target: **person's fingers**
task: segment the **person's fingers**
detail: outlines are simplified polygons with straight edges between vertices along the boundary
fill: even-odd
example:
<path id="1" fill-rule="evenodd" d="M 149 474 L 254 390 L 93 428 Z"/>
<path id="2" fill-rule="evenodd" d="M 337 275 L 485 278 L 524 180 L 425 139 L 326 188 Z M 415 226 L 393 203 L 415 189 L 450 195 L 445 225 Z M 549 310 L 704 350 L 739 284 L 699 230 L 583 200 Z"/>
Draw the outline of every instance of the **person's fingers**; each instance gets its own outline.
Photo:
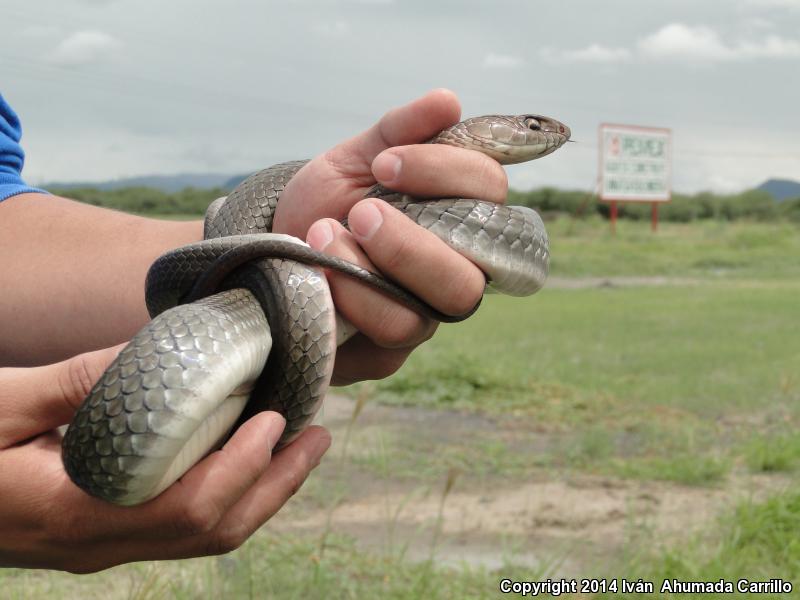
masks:
<path id="1" fill-rule="evenodd" d="M 0 448 L 4 447 L 68 423 L 95 383 L 125 345 L 120 345 L 96 351 L 82 354 L 61 362 L 40 367 L 0 369 L 0 413 L 4 416 L 0 420 Z"/>
<path id="2" fill-rule="evenodd" d="M 443 313 L 451 315 L 462 315 L 474 308 L 482 296 L 486 281 L 485 276 L 478 267 L 455 251 L 431 232 L 417 225 L 396 209 L 384 202 L 376 199 L 366 199 L 355 205 L 348 215 L 350 230 L 373 264 L 383 273 Z"/>
<path id="3" fill-rule="evenodd" d="M 127 539 L 125 544 L 101 541 L 91 545 L 92 554 L 77 561 L 67 562 L 65 568 L 74 572 L 90 572 L 127 562 L 146 560 L 158 560 L 177 559 L 225 553 L 236 549 L 254 532 L 278 511 L 300 487 L 310 473 L 319 463 L 322 456 L 331 443 L 330 434 L 323 427 L 311 426 L 297 440 L 274 456 L 268 468 L 239 501 L 210 530 L 171 539 L 161 539 L 156 543 L 139 539 Z"/>
<path id="4" fill-rule="evenodd" d="M 460 106 L 455 94 L 447 90 L 435 90 L 416 100 L 388 112 L 374 125 L 366 131 L 318 156 L 305 165 L 287 184 L 277 208 L 273 225 L 273 231 L 304 237 L 311 224 L 319 219 L 326 217 L 341 219 L 375 182 L 372 172 L 372 162 L 379 153 L 392 146 L 422 143 L 459 120 Z"/>
<path id="5" fill-rule="evenodd" d="M 331 384 L 337 386 L 345 386 L 359 381 L 383 379 L 395 373 L 404 363 L 413 349 L 412 347 L 398 348 L 388 348 L 379 346 L 360 332 L 351 338 L 337 350 L 336 361 L 336 367 Z"/>
<path id="6" fill-rule="evenodd" d="M 456 123 L 460 119 L 461 109 L 457 96 L 450 90 L 439 88 L 431 91 L 419 98 L 402 106 L 390 110 L 374 125 L 366 131 L 336 147 L 329 154 L 329 160 L 334 164 L 352 165 L 358 162 L 369 166 L 378 154 L 389 147 L 420 143 L 428 140 L 444 129 Z"/>
<path id="7" fill-rule="evenodd" d="M 333 270 L 327 270 L 326 274 L 337 311 L 378 346 L 389 348 L 413 347 L 429 338 L 435 330 L 436 323 L 419 315 L 396 300 L 353 278 Z M 307 241 L 314 248 L 356 264 L 373 272 L 379 272 L 350 233 L 339 223 L 331 219 L 324 219 L 317 222 L 308 230 Z M 404 229 L 421 229 L 405 217 Z"/>
<path id="8" fill-rule="evenodd" d="M 213 528 L 191 536 L 183 536 L 173 540 L 166 540 L 156 548 L 135 542 L 130 549 L 131 556 L 124 561 L 185 558 L 230 552 L 238 547 L 254 532 L 278 511 L 297 491 L 310 473 L 319 463 L 322 456 L 330 445 L 331 439 L 327 429 L 312 425 L 297 440 L 273 456 L 268 468 L 247 489 L 245 494 L 218 521 Z"/>
<path id="9" fill-rule="evenodd" d="M 162 495 L 142 506 L 143 512 L 142 518 L 148 521 L 153 529 L 152 533 L 163 535 L 170 529 L 173 537 L 185 537 L 206 533 L 214 529 L 227 512 L 259 479 L 270 464 L 272 451 L 285 427 L 285 419 L 278 413 L 269 411 L 258 413 L 244 423 L 220 450 L 212 453 L 191 469 Z M 152 511 L 147 510 L 148 504 L 152 505 Z"/>
<path id="10" fill-rule="evenodd" d="M 497 161 L 479 152 L 440 144 L 422 144 L 424 145 L 398 146 L 381 152 L 372 162 L 372 171 L 377 181 L 390 189 L 421 197 L 453 197 L 474 198 L 503 203 L 507 195 L 508 187 L 506 172 Z"/>
<path id="11" fill-rule="evenodd" d="M 330 433 L 324 428 L 319 426 L 311 426 L 296 440 L 273 456 L 269 469 L 261 478 L 223 518 L 216 529 L 209 535 L 204 543 L 196 544 L 192 541 L 188 542 L 186 556 L 191 556 L 229 552 L 239 547 L 247 538 L 276 513 L 300 488 L 310 473 L 320 462 L 331 443 Z"/>
<path id="12" fill-rule="evenodd" d="M 121 538 L 156 540 L 191 537 L 211 531 L 224 515 L 261 476 L 269 465 L 272 448 L 282 433 L 286 421 L 277 412 L 264 412 L 256 415 L 244 423 L 220 450 L 213 452 L 188 471 L 184 476 L 156 498 L 138 506 L 120 507 L 90 496 L 73 484 L 63 472 L 63 481 L 54 491 L 59 509 L 54 517 L 55 522 L 67 522 L 74 529 L 63 534 L 78 540 L 91 540 L 96 542 Z M 69 520 L 64 515 L 73 515 Z"/>
<path id="13" fill-rule="evenodd" d="M 56 434 L 40 436 L 26 444 L 6 451 L 0 457 L 0 465 L 13 467 L 9 471 L 35 470 L 42 478 L 31 480 L 32 488 L 22 493 L 5 495 L 12 502 L 17 495 L 25 503 L 15 509 L 13 503 L 5 503 L 0 513 L 16 512 L 14 524 L 20 535 L 28 535 L 28 530 L 35 531 L 37 536 L 27 540 L 33 548 L 44 544 L 52 566 L 76 572 L 85 573 L 136 560 L 171 559 L 229 551 L 240 544 L 283 505 L 300 486 L 330 444 L 330 435 L 321 427 L 312 427 L 270 462 L 270 451 L 283 429 L 283 419 L 275 413 L 259 413 L 244 424 L 222 450 L 211 454 L 178 483 L 153 501 L 134 507 L 115 506 L 87 495 L 69 482 L 60 464 L 59 438 Z M 29 523 L 20 517 L 28 513 L 33 520 Z M 38 510 L 36 500 L 44 505 Z"/>

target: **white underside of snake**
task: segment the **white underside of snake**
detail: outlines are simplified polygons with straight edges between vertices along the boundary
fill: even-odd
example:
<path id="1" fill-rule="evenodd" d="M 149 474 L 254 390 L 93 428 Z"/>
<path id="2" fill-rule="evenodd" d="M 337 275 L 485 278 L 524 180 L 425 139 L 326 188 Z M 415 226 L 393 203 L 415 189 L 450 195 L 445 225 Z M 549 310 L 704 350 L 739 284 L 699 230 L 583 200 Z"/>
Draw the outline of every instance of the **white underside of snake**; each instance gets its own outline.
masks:
<path id="1" fill-rule="evenodd" d="M 288 421 L 279 445 L 291 443 L 313 419 L 329 386 L 336 349 L 354 330 L 337 318 L 322 267 L 339 269 L 372 285 L 429 317 L 454 321 L 393 284 L 352 265 L 313 251 L 297 239 L 270 233 L 273 212 L 286 183 L 305 163 L 299 161 L 270 167 L 250 177 L 226 197 L 213 203 L 206 215 L 205 240 L 167 253 L 155 262 L 148 275 L 146 295 L 152 320 L 132 339 L 98 381 L 77 412 L 63 439 L 63 464 L 73 481 L 89 493 L 121 505 L 140 504 L 160 494 L 200 459 L 223 442 L 238 422 L 261 410 L 278 410 Z M 534 293 L 544 285 L 549 263 L 548 239 L 541 220 L 534 210 L 468 199 L 415 200 L 380 188 L 369 192 L 386 199 L 483 269 L 490 290 L 520 296 Z M 534 115 L 476 117 L 462 122 L 440 133 L 432 141 L 476 149 L 507 165 L 551 154 L 569 139 L 569 128 L 555 120 Z"/>

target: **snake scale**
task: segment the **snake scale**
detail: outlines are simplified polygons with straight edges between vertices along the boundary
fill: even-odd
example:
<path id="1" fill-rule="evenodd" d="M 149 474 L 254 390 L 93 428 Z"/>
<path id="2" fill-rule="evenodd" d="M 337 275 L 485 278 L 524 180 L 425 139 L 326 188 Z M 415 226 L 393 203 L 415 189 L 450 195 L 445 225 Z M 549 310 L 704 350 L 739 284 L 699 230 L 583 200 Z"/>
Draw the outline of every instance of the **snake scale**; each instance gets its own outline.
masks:
<path id="1" fill-rule="evenodd" d="M 336 315 L 322 267 L 337 269 L 359 279 L 427 316 L 452 322 L 466 317 L 444 315 L 388 280 L 342 260 L 315 251 L 294 237 L 270 233 L 273 213 L 288 181 L 308 161 L 296 161 L 272 166 L 249 177 L 226 197 L 213 202 L 206 214 L 204 240 L 166 253 L 151 266 L 146 283 L 146 301 L 152 320 L 138 332 L 98 380 L 75 415 L 63 439 L 62 456 L 69 478 L 90 494 L 121 505 L 140 504 L 158 495 L 205 455 L 220 445 L 238 424 L 259 410 L 278 410 L 288 421 L 279 446 L 289 444 L 311 423 L 329 386 L 336 347 L 352 334 L 354 329 Z M 534 294 L 545 282 L 549 258 L 548 238 L 541 220 L 534 210 L 466 199 L 417 200 L 376 186 L 367 195 L 382 197 L 477 265 L 486 273 L 488 290 L 515 295 Z M 538 115 L 490 116 L 471 118 L 450 127 L 429 141 L 475 149 L 506 165 L 549 155 L 569 140 L 570 130 L 559 121 Z"/>

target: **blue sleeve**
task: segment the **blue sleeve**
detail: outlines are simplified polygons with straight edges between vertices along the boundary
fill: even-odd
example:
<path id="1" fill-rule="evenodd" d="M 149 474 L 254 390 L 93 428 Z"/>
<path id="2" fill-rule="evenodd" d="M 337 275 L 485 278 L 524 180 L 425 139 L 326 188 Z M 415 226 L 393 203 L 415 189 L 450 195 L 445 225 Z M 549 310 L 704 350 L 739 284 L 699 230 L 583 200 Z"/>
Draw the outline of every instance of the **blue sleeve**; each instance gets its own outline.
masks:
<path id="1" fill-rule="evenodd" d="M 20 176 L 24 162 L 24 153 L 19 143 L 21 136 L 21 127 L 19 119 L 13 110 L 0 94 L 0 201 L 18 194 L 28 192 L 47 192 L 43 190 L 27 186 Z"/>

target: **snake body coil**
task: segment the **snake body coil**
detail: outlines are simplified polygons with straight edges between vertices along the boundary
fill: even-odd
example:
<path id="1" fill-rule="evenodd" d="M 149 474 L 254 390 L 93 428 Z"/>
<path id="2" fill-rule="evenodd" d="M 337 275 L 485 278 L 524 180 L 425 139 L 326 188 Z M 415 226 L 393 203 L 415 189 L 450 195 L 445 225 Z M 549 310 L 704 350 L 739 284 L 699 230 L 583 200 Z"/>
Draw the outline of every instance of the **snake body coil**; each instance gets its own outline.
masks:
<path id="1" fill-rule="evenodd" d="M 311 422 L 329 386 L 337 344 L 346 338 L 344 325 L 337 318 L 325 277 L 319 267 L 338 269 L 373 286 L 427 316 L 443 320 L 460 320 L 444 315 L 396 285 L 357 266 L 317 252 L 296 239 L 271 233 L 272 217 L 284 187 L 306 160 L 273 166 L 248 178 L 226 197 L 212 203 L 206 215 L 205 240 L 172 251 L 159 258 L 148 272 L 146 298 L 152 320 L 132 339 L 98 381 L 77 412 L 63 439 L 63 460 L 71 480 L 91 494 L 119 504 L 138 504 L 156 496 L 225 439 L 237 422 L 260 410 L 278 410 L 288 421 L 279 445 L 290 443 Z M 524 296 L 539 290 L 546 279 L 549 258 L 548 239 L 541 220 L 534 210 L 466 199 L 416 200 L 378 187 L 367 194 L 384 198 L 482 268 L 493 291 Z M 460 122 L 430 141 L 476 149 L 506 164 L 539 158 L 556 150 L 570 137 L 569 129 L 558 121 L 534 115 L 480 117 Z"/>

